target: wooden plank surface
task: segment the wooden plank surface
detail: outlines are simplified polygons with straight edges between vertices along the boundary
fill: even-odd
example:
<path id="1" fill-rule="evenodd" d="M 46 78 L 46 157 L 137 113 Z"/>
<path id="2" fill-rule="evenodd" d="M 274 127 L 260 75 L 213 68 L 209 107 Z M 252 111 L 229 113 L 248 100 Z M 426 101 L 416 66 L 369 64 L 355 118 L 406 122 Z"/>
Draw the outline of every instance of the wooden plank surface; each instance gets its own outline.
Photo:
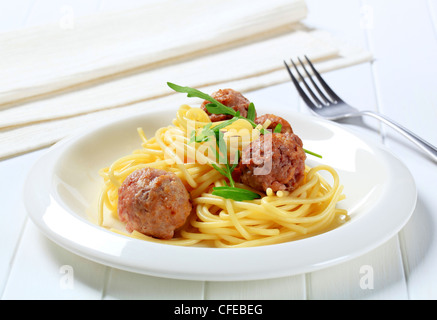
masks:
<path id="1" fill-rule="evenodd" d="M 437 97 L 435 76 L 437 72 L 437 47 L 435 21 L 435 1 L 366 1 L 374 10 L 374 27 L 369 30 L 369 44 L 376 57 L 373 67 L 376 91 L 381 111 L 437 146 Z M 437 165 L 425 157 L 413 146 L 388 129 L 385 129 L 385 144 L 404 161 L 416 179 L 418 190 L 418 203 L 412 218 L 399 235 L 405 271 L 409 298 L 414 299 L 437 298 L 437 277 L 435 270 L 437 259 L 437 243 L 432 235 L 436 229 L 436 209 L 428 205 L 434 202 L 437 188 Z M 390 23 L 386 23 L 387 12 L 392 12 Z M 414 27 L 407 21 L 414 21 Z"/>

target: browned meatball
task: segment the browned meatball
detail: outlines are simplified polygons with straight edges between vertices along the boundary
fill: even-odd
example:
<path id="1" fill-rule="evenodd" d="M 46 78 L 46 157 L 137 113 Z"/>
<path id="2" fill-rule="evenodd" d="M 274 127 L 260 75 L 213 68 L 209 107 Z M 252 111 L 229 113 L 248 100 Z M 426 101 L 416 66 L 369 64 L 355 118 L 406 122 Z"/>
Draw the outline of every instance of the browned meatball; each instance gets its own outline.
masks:
<path id="1" fill-rule="evenodd" d="M 302 147 L 302 141 L 297 135 L 293 134 L 273 133 L 274 134 L 261 135 L 259 139 L 253 141 L 250 145 L 246 146 L 242 153 L 242 161 L 240 165 L 241 171 L 241 182 L 259 191 L 266 191 L 269 187 L 274 191 L 284 190 L 287 191 L 292 191 L 303 181 L 305 173 L 305 163 L 306 155 Z"/>
<path id="2" fill-rule="evenodd" d="M 292 127 L 291 126 L 288 121 L 280 117 L 273 114 L 265 114 L 256 118 L 255 121 L 256 124 L 264 124 L 266 120 L 271 120 L 271 124 L 266 128 L 269 129 L 274 130 L 278 124 L 282 124 L 281 133 L 293 133 Z"/>
<path id="3" fill-rule="evenodd" d="M 248 109 L 250 101 L 246 98 L 239 92 L 232 89 L 221 89 L 211 94 L 211 97 L 218 101 L 226 106 L 233 108 L 235 111 L 239 111 L 241 116 L 247 117 Z M 207 110 L 205 106 L 211 102 L 206 100 L 202 103 L 201 107 L 209 116 L 212 122 L 227 120 L 232 118 L 232 115 L 218 114 L 210 114 Z"/>
<path id="4" fill-rule="evenodd" d="M 135 171 L 128 176 L 119 189 L 118 194 L 118 214 L 122 222 L 127 222 L 126 228 L 130 233 L 134 230 L 150 236 L 162 239 L 172 239 L 175 230 L 184 224 L 191 211 L 192 206 L 188 192 L 180 179 L 173 173 L 162 170 L 151 168 L 143 168 Z"/>

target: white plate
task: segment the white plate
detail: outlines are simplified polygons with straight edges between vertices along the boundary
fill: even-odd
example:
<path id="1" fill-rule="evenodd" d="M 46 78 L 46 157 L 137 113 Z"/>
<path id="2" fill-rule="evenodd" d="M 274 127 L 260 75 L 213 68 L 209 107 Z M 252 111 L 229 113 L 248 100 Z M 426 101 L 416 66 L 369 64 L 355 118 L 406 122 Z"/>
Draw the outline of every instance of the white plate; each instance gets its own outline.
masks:
<path id="1" fill-rule="evenodd" d="M 414 210 L 417 194 L 414 180 L 407 168 L 396 158 L 380 146 L 367 142 L 338 125 L 316 118 L 285 111 L 285 107 L 267 111 L 283 116 L 291 122 L 294 131 L 302 138 L 305 148 L 323 154 L 322 160 L 308 156 L 309 165 L 324 163 L 334 167 L 339 173 L 347 199 L 341 202 L 341 206 L 349 210 L 351 220 L 339 228 L 317 236 L 292 242 L 261 247 L 224 249 L 220 248 L 183 247 L 153 243 L 131 238 L 108 231 L 90 222 L 86 215 L 89 209 L 93 210 L 102 181 L 97 172 L 119 157 L 141 146 L 136 127 L 143 127 L 148 137 L 152 136 L 157 128 L 169 125 L 175 116 L 176 109 L 154 110 L 101 125 L 54 145 L 34 166 L 27 179 L 24 192 L 25 205 L 30 216 L 35 223 L 48 237 L 61 246 L 81 256 L 106 265 L 134 272 L 163 277 L 194 280 L 226 281 L 274 278 L 317 270 L 355 257 L 369 251 L 394 236 L 406 223 Z"/>

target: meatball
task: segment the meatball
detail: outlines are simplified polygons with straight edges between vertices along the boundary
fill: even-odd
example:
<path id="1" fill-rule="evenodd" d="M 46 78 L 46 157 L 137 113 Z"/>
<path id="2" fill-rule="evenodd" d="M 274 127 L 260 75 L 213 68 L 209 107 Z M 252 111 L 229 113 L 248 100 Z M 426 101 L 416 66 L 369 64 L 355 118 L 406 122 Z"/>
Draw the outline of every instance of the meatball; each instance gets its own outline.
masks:
<path id="1" fill-rule="evenodd" d="M 233 108 L 235 111 L 239 111 L 241 116 L 247 117 L 248 109 L 250 102 L 247 98 L 244 97 L 241 93 L 236 91 L 232 89 L 220 89 L 212 94 L 211 97 L 218 101 L 226 106 Z M 233 117 L 231 115 L 221 114 L 210 114 L 207 110 L 205 106 L 211 102 L 206 100 L 202 103 L 201 107 L 209 116 L 212 122 L 227 120 Z"/>
<path id="2" fill-rule="evenodd" d="M 306 155 L 302 147 L 303 145 L 301 139 L 295 134 L 274 133 L 259 136 L 261 137 L 254 141 L 249 145 L 245 147 L 242 153 L 242 160 L 240 164 L 241 172 L 241 182 L 259 191 L 265 191 L 269 188 L 276 192 L 280 190 L 291 191 L 295 189 L 303 180 L 305 175 L 305 163 Z"/>
<path id="3" fill-rule="evenodd" d="M 162 239 L 172 239 L 175 230 L 183 225 L 191 212 L 192 206 L 189 194 L 182 182 L 174 173 L 152 168 L 143 168 L 135 171 L 128 176 L 119 189 L 118 194 L 118 213 L 121 221 L 127 223 L 126 228 L 130 233 L 134 230 L 150 236 Z"/>
<path id="4" fill-rule="evenodd" d="M 293 133 L 292 127 L 291 126 L 288 121 L 280 117 L 273 114 L 265 114 L 260 116 L 255 119 L 255 123 L 263 125 L 267 119 L 271 121 L 271 124 L 266 128 L 269 129 L 274 130 L 278 124 L 282 124 L 281 133 Z"/>

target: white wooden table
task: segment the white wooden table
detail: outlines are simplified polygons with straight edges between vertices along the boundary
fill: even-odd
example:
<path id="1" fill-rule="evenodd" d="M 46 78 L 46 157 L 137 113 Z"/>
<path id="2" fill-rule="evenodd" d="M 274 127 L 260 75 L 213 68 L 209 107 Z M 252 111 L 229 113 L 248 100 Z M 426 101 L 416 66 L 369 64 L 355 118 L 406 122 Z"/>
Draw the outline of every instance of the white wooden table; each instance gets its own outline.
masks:
<path id="1" fill-rule="evenodd" d="M 408 142 L 388 128 L 369 120 L 374 129 L 350 128 L 360 134 L 383 143 L 397 156 L 401 158 L 415 177 L 418 191 L 417 206 L 408 224 L 394 237 L 376 249 L 353 260 L 315 272 L 271 280 L 232 282 L 213 282 L 170 280 L 122 271 L 89 261 L 59 247 L 44 236 L 28 218 L 23 204 L 22 189 L 27 172 L 45 149 L 0 161 L 0 194 L 2 199 L 0 231 L 1 254 L 0 259 L 0 295 L 2 299 L 437 299 L 437 238 L 434 234 L 437 227 L 437 166 Z M 308 0 L 309 15 L 304 24 L 329 31 L 339 37 L 360 45 L 373 53 L 375 61 L 328 73 L 325 77 L 346 101 L 360 108 L 377 110 L 395 119 L 437 146 L 437 0 Z M 76 16 L 137 6 L 142 1 L 90 0 L 21 0 L 0 2 L 0 32 L 59 20 L 71 8 Z M 300 112 L 308 113 L 290 82 L 250 93 L 251 101 L 270 100 L 286 103 Z M 371 282 L 362 280 L 365 275 L 372 275 Z M 67 281 L 66 276 L 74 274 L 73 281 Z"/>

